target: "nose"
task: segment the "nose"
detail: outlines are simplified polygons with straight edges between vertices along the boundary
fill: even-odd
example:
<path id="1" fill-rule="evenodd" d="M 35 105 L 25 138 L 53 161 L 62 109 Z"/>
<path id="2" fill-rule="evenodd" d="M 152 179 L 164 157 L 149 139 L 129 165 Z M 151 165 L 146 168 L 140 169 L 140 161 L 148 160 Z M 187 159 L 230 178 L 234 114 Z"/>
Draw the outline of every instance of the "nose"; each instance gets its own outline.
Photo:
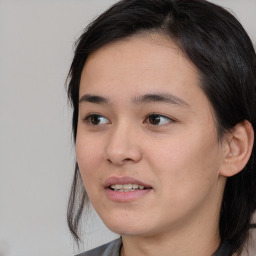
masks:
<path id="1" fill-rule="evenodd" d="M 128 163 L 136 163 L 140 161 L 142 157 L 142 154 L 141 149 L 139 143 L 138 136 L 136 136 L 136 132 L 134 128 L 133 130 L 128 124 L 124 123 L 123 123 L 111 131 L 108 137 L 107 145 L 106 146 L 104 155 L 104 159 L 110 163 L 116 165 L 121 166 Z"/>

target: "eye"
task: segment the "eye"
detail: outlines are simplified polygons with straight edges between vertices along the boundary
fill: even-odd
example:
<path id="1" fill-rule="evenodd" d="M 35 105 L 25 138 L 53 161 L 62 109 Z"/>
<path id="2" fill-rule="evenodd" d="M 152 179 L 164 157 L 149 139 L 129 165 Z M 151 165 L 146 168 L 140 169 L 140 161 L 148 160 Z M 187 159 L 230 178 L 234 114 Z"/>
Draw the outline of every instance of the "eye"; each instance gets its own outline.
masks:
<path id="1" fill-rule="evenodd" d="M 106 118 L 100 115 L 96 114 L 91 114 L 87 116 L 86 116 L 84 120 L 90 124 L 96 126 L 106 124 L 111 122 Z"/>
<path id="2" fill-rule="evenodd" d="M 152 125 L 164 125 L 169 123 L 173 121 L 173 120 L 165 116 L 158 114 L 151 114 L 147 117 L 146 121 Z"/>

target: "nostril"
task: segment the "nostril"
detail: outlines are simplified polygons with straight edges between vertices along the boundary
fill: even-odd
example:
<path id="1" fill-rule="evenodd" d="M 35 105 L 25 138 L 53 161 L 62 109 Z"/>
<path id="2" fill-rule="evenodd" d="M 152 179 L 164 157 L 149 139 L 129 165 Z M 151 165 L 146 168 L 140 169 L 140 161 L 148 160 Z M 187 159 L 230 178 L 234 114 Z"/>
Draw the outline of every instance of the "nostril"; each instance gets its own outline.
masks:
<path id="1" fill-rule="evenodd" d="M 127 158 L 122 161 L 132 161 L 132 159 L 131 158 Z"/>
<path id="2" fill-rule="evenodd" d="M 122 165 L 126 163 L 127 163 L 134 161 L 130 158 L 126 158 L 122 160 L 120 158 L 120 162 L 119 160 L 114 161 L 116 160 L 110 158 L 106 159 L 109 164 L 113 164 Z"/>

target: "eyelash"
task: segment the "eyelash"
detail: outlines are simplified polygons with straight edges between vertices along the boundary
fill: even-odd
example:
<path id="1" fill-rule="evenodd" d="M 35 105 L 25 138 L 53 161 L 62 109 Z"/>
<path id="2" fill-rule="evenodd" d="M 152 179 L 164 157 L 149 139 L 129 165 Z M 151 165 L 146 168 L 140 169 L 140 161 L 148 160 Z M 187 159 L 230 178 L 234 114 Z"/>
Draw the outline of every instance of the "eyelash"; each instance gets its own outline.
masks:
<path id="1" fill-rule="evenodd" d="M 148 123 L 149 125 L 156 126 L 162 126 L 168 124 L 172 122 L 175 122 L 175 120 L 171 118 L 165 116 L 157 113 L 151 113 L 149 114 L 148 114 L 143 122 L 144 123 Z M 95 117 L 99 118 L 100 119 L 105 118 L 103 119 L 109 120 L 103 116 L 99 114 L 88 114 L 83 120 L 92 126 L 99 126 L 102 124 L 93 124 L 92 118 Z M 163 118 L 168 121 L 163 124 L 153 124 L 149 122 L 149 119 L 152 118 L 152 117 L 160 119 Z M 108 123 L 110 123 L 109 121 Z"/>

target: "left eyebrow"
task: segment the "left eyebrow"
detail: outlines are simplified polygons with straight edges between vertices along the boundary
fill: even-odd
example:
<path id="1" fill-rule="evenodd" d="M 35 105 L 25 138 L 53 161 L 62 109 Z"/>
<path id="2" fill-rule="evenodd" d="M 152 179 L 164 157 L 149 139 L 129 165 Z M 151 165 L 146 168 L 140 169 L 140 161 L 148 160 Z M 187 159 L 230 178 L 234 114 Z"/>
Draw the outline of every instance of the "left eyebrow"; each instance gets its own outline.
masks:
<path id="1" fill-rule="evenodd" d="M 189 107 L 189 104 L 180 98 L 172 94 L 166 93 L 155 93 L 153 94 L 147 94 L 135 97 L 136 98 L 133 98 L 132 102 L 136 104 L 147 103 L 153 103 L 160 102 L 172 104 L 185 107 Z"/>
<path id="2" fill-rule="evenodd" d="M 88 102 L 98 104 L 108 104 L 109 102 L 108 98 L 107 98 L 100 96 L 88 94 L 83 95 L 79 100 L 79 103 L 86 102 Z"/>

